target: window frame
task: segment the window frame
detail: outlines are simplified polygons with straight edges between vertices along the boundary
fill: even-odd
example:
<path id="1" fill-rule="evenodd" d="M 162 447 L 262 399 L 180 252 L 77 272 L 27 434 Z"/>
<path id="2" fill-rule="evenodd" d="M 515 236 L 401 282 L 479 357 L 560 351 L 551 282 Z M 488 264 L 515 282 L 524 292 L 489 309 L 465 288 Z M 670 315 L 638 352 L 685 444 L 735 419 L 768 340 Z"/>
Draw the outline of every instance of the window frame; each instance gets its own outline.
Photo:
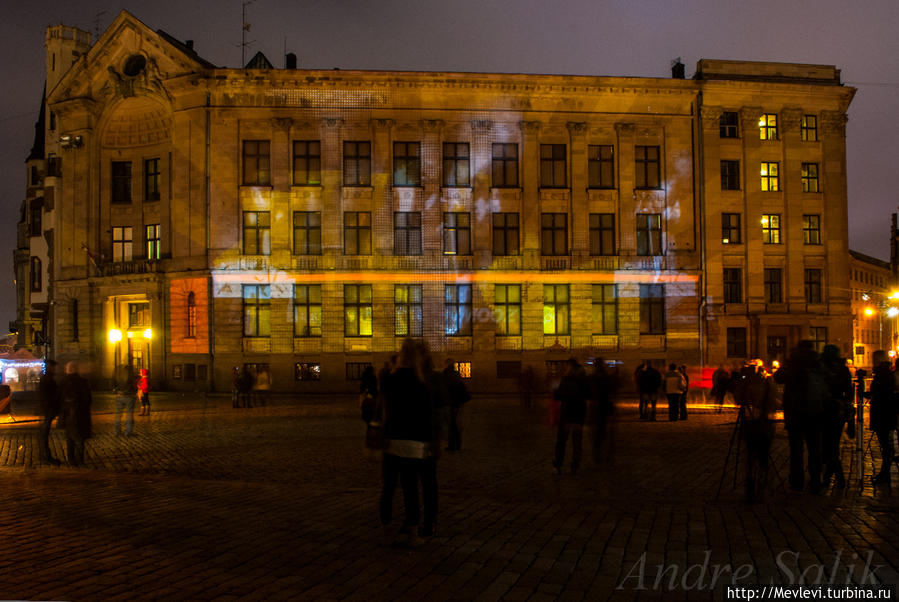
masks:
<path id="1" fill-rule="evenodd" d="M 30 292 L 34 293 L 43 291 L 43 285 L 42 262 L 40 258 L 35 256 L 31 256 L 29 265 L 30 275 L 29 273 L 30 281 Z"/>
<path id="2" fill-rule="evenodd" d="M 161 197 L 161 170 L 159 157 L 144 159 L 144 202 L 160 201 Z"/>
<path id="3" fill-rule="evenodd" d="M 773 141 L 778 140 L 778 132 L 777 113 L 761 113 L 759 120 L 759 126 L 760 140 Z"/>
<path id="4" fill-rule="evenodd" d="M 722 212 L 722 244 L 734 245 L 738 244 L 742 244 L 742 213 L 730 213 Z M 737 236 L 732 236 L 735 231 Z M 734 220 L 736 223 L 734 226 Z"/>
<path id="5" fill-rule="evenodd" d="M 368 256 L 372 255 L 372 239 L 371 212 L 361 211 L 344 211 L 344 241 L 343 254 L 349 256 Z M 353 247 L 350 246 L 350 241 L 353 241 Z M 367 223 L 360 223 L 360 219 L 364 216 L 361 221 Z M 357 252 L 349 252 L 354 249 Z M 351 220 L 356 223 L 350 223 Z"/>
<path id="6" fill-rule="evenodd" d="M 454 337 L 472 335 L 472 309 L 473 305 L 472 300 L 473 288 L 471 284 L 446 284 L 444 290 L 444 335 Z"/>
<path id="7" fill-rule="evenodd" d="M 145 238 L 146 260 L 151 261 L 160 260 L 162 255 L 161 248 L 161 224 L 146 224 L 144 229 L 145 231 Z"/>
<path id="8" fill-rule="evenodd" d="M 640 335 L 665 335 L 667 329 L 665 308 L 666 304 L 666 293 L 664 284 L 639 284 L 640 323 Z"/>
<path id="9" fill-rule="evenodd" d="M 823 270 L 819 268 L 804 268 L 804 286 L 805 300 L 807 304 L 821 304 L 824 302 L 823 293 Z"/>
<path id="10" fill-rule="evenodd" d="M 726 267 L 722 270 L 723 284 L 723 302 L 726 304 L 738 304 L 743 302 L 743 272 L 742 268 Z"/>
<path id="11" fill-rule="evenodd" d="M 735 111 L 723 111 L 719 117 L 719 138 L 728 139 L 735 139 L 739 138 L 739 113 Z M 732 123 L 730 123 L 730 117 L 733 116 Z"/>
<path id="12" fill-rule="evenodd" d="M 322 306 L 322 284 L 293 284 L 293 336 L 300 338 L 322 338 Z"/>
<path id="13" fill-rule="evenodd" d="M 779 179 L 779 162 L 773 161 L 762 161 L 760 164 L 760 188 L 762 192 L 780 192 Z"/>
<path id="14" fill-rule="evenodd" d="M 821 218 L 820 214 L 803 214 L 803 239 L 804 245 L 821 245 Z"/>
<path id="15" fill-rule="evenodd" d="M 242 214 L 243 255 L 266 256 L 271 255 L 271 212 L 267 211 L 243 211 Z"/>
<path id="16" fill-rule="evenodd" d="M 571 303 L 570 284 L 544 284 L 543 299 L 543 335 L 548 336 L 570 336 L 571 328 L 570 309 Z M 564 295 L 558 295 L 564 291 Z"/>
<path id="17" fill-rule="evenodd" d="M 662 190 L 661 160 L 661 148 L 657 145 L 635 145 L 635 176 L 634 185 L 635 189 L 646 190 Z M 654 151 L 656 157 L 651 157 L 651 151 Z"/>
<path id="18" fill-rule="evenodd" d="M 819 172 L 819 164 L 816 162 L 803 162 L 801 165 L 801 174 L 802 191 L 805 193 L 817 193 L 821 192 L 820 187 Z"/>
<path id="19" fill-rule="evenodd" d="M 196 301 L 196 295 L 194 291 L 189 291 L 186 302 L 187 334 L 186 338 L 196 338 L 197 334 L 198 321 L 198 317 Z"/>
<path id="20" fill-rule="evenodd" d="M 540 155 L 540 188 L 567 188 L 567 144 L 545 143 L 540 145 L 539 149 Z"/>
<path id="21" fill-rule="evenodd" d="M 271 141 L 264 139 L 247 139 L 242 141 L 242 171 L 243 175 L 242 182 L 243 186 L 271 186 Z"/>
<path id="22" fill-rule="evenodd" d="M 520 284 L 495 284 L 494 289 L 494 298 L 493 311 L 496 328 L 495 336 L 520 336 L 522 332 L 521 324 L 522 308 L 522 288 Z"/>
<path id="23" fill-rule="evenodd" d="M 395 211 L 394 216 L 394 256 L 417 256 L 422 255 L 422 230 L 421 226 L 422 222 L 421 212 L 413 211 Z"/>
<path id="24" fill-rule="evenodd" d="M 492 217 L 492 252 L 493 256 L 516 256 L 520 255 L 520 214 L 517 212 L 493 212 Z M 514 216 L 514 224 L 509 223 L 511 216 Z M 509 248 L 514 241 L 514 252 Z M 498 219 L 502 222 L 498 224 Z"/>
<path id="25" fill-rule="evenodd" d="M 591 256 L 617 256 L 616 225 L 616 213 L 590 213 L 588 217 L 589 221 L 588 225 L 589 229 L 589 252 Z"/>
<path id="26" fill-rule="evenodd" d="M 779 267 L 765 267 L 763 274 L 763 282 L 765 298 L 765 302 L 769 304 L 778 304 L 783 303 L 783 269 Z"/>
<path id="27" fill-rule="evenodd" d="M 782 244 L 782 229 L 781 214 L 773 213 L 775 214 L 762 214 L 761 222 L 762 228 L 762 244 Z"/>
<path id="28" fill-rule="evenodd" d="M 318 256 L 322 255 L 321 232 L 321 211 L 294 211 L 292 217 L 293 241 L 293 255 L 307 255 Z M 302 220 L 302 224 L 297 222 Z"/>
<path id="29" fill-rule="evenodd" d="M 117 263 L 133 261 L 133 228 L 130 226 L 114 226 L 112 229 L 112 261 Z"/>
<path id="30" fill-rule="evenodd" d="M 493 188 L 519 188 L 519 147 L 518 143 L 511 143 L 493 142 L 491 148 L 491 183 Z M 500 153 L 496 153 L 499 149 Z"/>
<path id="31" fill-rule="evenodd" d="M 443 244 L 443 255 L 448 256 L 469 256 L 472 254 L 471 233 L 471 214 L 468 212 L 443 212 L 442 236 Z"/>
<path id="32" fill-rule="evenodd" d="M 421 174 L 421 143 L 416 141 L 393 141 L 393 187 L 420 187 L 422 179 Z"/>
<path id="33" fill-rule="evenodd" d="M 372 160 L 371 141 L 351 141 L 347 140 L 343 142 L 343 154 L 342 158 L 343 170 L 343 186 L 348 187 L 371 187 L 371 164 Z"/>
<path id="34" fill-rule="evenodd" d="M 747 331 L 746 327 L 727 327 L 726 332 L 726 357 L 731 358 L 743 358 L 747 357 L 748 344 Z"/>
<path id="35" fill-rule="evenodd" d="M 448 188 L 466 188 L 471 186 L 471 179 L 470 175 L 471 163 L 470 144 L 467 142 L 442 142 L 443 155 L 442 186 Z M 464 155 L 459 152 L 464 149 Z"/>
<path id="36" fill-rule="evenodd" d="M 132 161 L 111 161 L 111 166 L 110 179 L 111 189 L 110 204 L 128 204 L 132 202 L 132 192 L 133 180 Z"/>
<path id="37" fill-rule="evenodd" d="M 561 212 L 542 212 L 541 217 L 541 256 L 567 256 L 569 253 L 568 234 L 568 214 Z M 557 223 L 561 220 L 561 224 Z"/>
<path id="38" fill-rule="evenodd" d="M 740 173 L 740 160 L 720 160 L 721 178 L 721 191 L 737 191 L 741 190 Z"/>
<path id="39" fill-rule="evenodd" d="M 812 114 L 805 114 L 801 119 L 800 127 L 801 141 L 814 142 L 818 142 L 818 137 L 817 116 Z"/>
<path id="40" fill-rule="evenodd" d="M 664 255 L 661 220 L 661 213 L 637 213 L 635 216 L 636 240 L 636 255 L 641 257 L 660 256 Z"/>
<path id="41" fill-rule="evenodd" d="M 322 186 L 321 169 L 321 140 L 294 140 L 292 144 L 292 159 L 291 168 L 292 186 Z"/>
<path id="42" fill-rule="evenodd" d="M 394 284 L 394 337 L 421 337 L 423 332 L 423 293 L 421 284 Z"/>
<path id="43" fill-rule="evenodd" d="M 343 308 L 344 312 L 344 337 L 371 337 L 373 330 L 373 301 L 371 284 L 344 284 Z"/>
<path id="44" fill-rule="evenodd" d="M 617 335 L 619 326 L 618 321 L 619 317 L 618 310 L 618 289 L 616 284 L 603 284 L 591 284 L 592 307 L 591 320 L 593 335 Z"/>
<path id="45" fill-rule="evenodd" d="M 271 285 L 242 284 L 243 315 L 242 328 L 243 338 L 270 338 L 271 334 Z"/>
<path id="46" fill-rule="evenodd" d="M 588 145 L 588 168 L 587 172 L 589 189 L 615 189 L 615 145 L 597 145 Z"/>

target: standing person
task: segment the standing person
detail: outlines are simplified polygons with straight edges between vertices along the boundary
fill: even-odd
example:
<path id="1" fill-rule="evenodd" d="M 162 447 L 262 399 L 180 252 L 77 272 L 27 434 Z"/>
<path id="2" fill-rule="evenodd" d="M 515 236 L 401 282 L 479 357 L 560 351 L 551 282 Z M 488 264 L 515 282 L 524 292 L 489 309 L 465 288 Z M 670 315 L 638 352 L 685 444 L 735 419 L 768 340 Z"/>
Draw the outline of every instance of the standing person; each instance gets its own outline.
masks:
<path id="1" fill-rule="evenodd" d="M 47 360 L 45 364 L 45 370 L 39 381 L 39 392 L 43 419 L 40 424 L 38 431 L 39 452 L 41 461 L 57 466 L 61 464 L 60 460 L 52 456 L 49 445 L 49 436 L 53 420 L 60 414 L 59 386 L 55 379 L 57 362 L 53 360 Z"/>
<path id="2" fill-rule="evenodd" d="M 808 456 L 809 490 L 814 494 L 821 490 L 821 439 L 824 410 L 828 403 L 829 391 L 823 367 L 811 341 L 803 339 L 773 376 L 778 383 L 784 384 L 783 399 L 784 425 L 788 432 L 790 456 L 789 485 L 795 491 L 802 491 L 804 487 L 804 446 L 807 450 Z"/>
<path id="3" fill-rule="evenodd" d="M 640 393 L 640 418 L 656 421 L 656 405 L 658 392 L 662 384 L 662 374 L 652 366 L 651 360 L 645 360 L 644 368 L 639 372 L 637 385 Z"/>
<path id="4" fill-rule="evenodd" d="M 711 392 L 717 405 L 717 413 L 721 413 L 726 394 L 730 388 L 731 379 L 730 374 L 725 368 L 723 364 L 720 364 L 712 376 L 712 388 Z"/>
<path id="5" fill-rule="evenodd" d="M 369 427 L 376 418 L 376 406 L 378 398 L 378 380 L 373 367 L 370 363 L 366 367 L 360 377 L 360 407 L 362 419 Z"/>
<path id="6" fill-rule="evenodd" d="M 380 501 L 380 520 L 386 531 L 392 520 L 392 501 L 398 479 L 401 483 L 405 508 L 405 520 L 400 533 L 408 543 L 416 542 L 414 530 L 419 525 L 420 511 L 418 499 L 418 480 L 423 471 L 426 458 L 433 454 L 433 411 L 430 391 L 426 383 L 425 364 L 419 344 L 412 339 L 406 339 L 403 344 L 396 368 L 382 385 L 385 407 L 385 433 L 386 445 L 383 456 L 383 485 Z"/>
<path id="7" fill-rule="evenodd" d="M 646 404 L 644 396 L 640 386 L 641 376 L 646 369 L 649 363 L 649 360 L 643 360 L 637 367 L 634 372 L 634 383 L 638 392 L 639 400 L 638 410 L 640 419 L 646 419 Z"/>
<path id="8" fill-rule="evenodd" d="M 679 420 L 687 420 L 687 400 L 689 392 L 690 381 L 686 365 L 681 365 L 678 369 L 684 378 L 684 391 L 679 400 Z"/>
<path id="9" fill-rule="evenodd" d="M 245 364 L 239 374 L 237 386 L 238 386 L 238 407 L 244 407 L 248 408 L 252 407 L 251 397 L 254 384 L 254 379 L 247 366 Z"/>
<path id="10" fill-rule="evenodd" d="M 775 432 L 774 418 L 777 398 L 776 387 L 765 371 L 761 360 L 753 360 L 743 369 L 743 378 L 739 381 L 735 393 L 736 401 L 740 406 L 743 436 L 746 446 L 746 501 L 753 502 L 757 500 L 765 488 L 769 466 L 770 448 Z"/>
<path id="11" fill-rule="evenodd" d="M 685 378 L 678 369 L 676 363 L 670 363 L 668 371 L 665 375 L 664 380 L 665 393 L 668 401 L 668 407 L 669 421 L 677 421 L 681 395 L 683 395 L 686 388 Z"/>
<path id="12" fill-rule="evenodd" d="M 144 416 L 149 416 L 150 414 L 149 381 L 147 369 L 141 369 L 137 384 L 137 392 L 141 407 L 141 411 L 139 415 Z"/>
<path id="13" fill-rule="evenodd" d="M 894 375 L 890 368 L 890 359 L 886 352 L 882 350 L 874 351 L 873 360 L 873 378 L 868 396 L 870 400 L 870 428 L 876 435 L 881 448 L 882 456 L 880 472 L 872 478 L 875 484 L 889 484 L 891 480 L 890 469 L 894 458 L 892 440 L 892 433 L 897 427 L 897 409 L 895 400 L 897 389 Z"/>
<path id="14" fill-rule="evenodd" d="M 561 474 L 568 437 L 572 438 L 572 456 L 571 471 L 574 475 L 579 468 L 582 452 L 582 432 L 586 414 L 586 402 L 591 396 L 591 388 L 585 371 L 574 357 L 567 360 L 565 372 L 558 387 L 554 392 L 554 399 L 561 401 L 561 409 L 554 455 L 553 464 L 557 474 Z"/>
<path id="15" fill-rule="evenodd" d="M 232 386 L 231 390 L 232 396 L 232 408 L 238 408 L 240 403 L 240 386 L 241 372 L 239 366 L 234 366 L 232 372 Z"/>
<path id="16" fill-rule="evenodd" d="M 840 357 L 838 347 L 834 345 L 825 345 L 821 357 L 830 390 L 830 402 L 825 411 L 823 425 L 823 441 L 822 445 L 825 471 L 823 485 L 828 486 L 831 478 L 835 476 L 835 486 L 841 489 L 845 487 L 845 478 L 840 457 L 840 443 L 844 427 L 847 422 L 852 423 L 854 415 L 853 397 L 854 393 L 851 374 L 844 359 Z"/>
<path id="17" fill-rule="evenodd" d="M 67 450 L 67 461 L 74 466 L 81 466 L 84 462 L 84 442 L 92 436 L 91 413 L 92 397 L 88 381 L 78 373 L 80 367 L 76 361 L 71 361 L 66 364 L 65 375 L 60 384 L 61 414 L 65 422 L 65 427 Z"/>
<path id="18" fill-rule="evenodd" d="M 530 364 L 527 364 L 519 375 L 519 391 L 522 407 L 527 409 L 531 408 L 535 382 L 535 376 L 533 368 Z"/>
<path id="19" fill-rule="evenodd" d="M 133 414 L 137 389 L 136 380 L 134 376 L 133 368 L 131 364 L 117 367 L 115 381 L 115 412 L 114 431 L 116 435 L 122 434 L 121 424 L 122 414 L 125 413 L 125 419 L 124 436 L 131 436 L 133 429 Z"/>
<path id="20" fill-rule="evenodd" d="M 595 358 L 594 367 L 591 377 L 592 392 L 595 403 L 593 449 L 594 462 L 600 464 L 603 448 L 607 441 L 611 448 L 612 442 L 608 436 L 609 422 L 614 412 L 614 406 L 612 400 L 614 389 L 613 381 L 607 371 L 605 361 L 601 358 Z"/>
<path id="21" fill-rule="evenodd" d="M 461 430 L 462 408 L 471 398 L 469 393 L 461 376 L 455 368 L 455 361 L 451 358 L 447 358 L 444 363 L 443 377 L 449 396 L 450 405 L 449 412 L 449 433 L 447 451 L 461 451 Z"/>

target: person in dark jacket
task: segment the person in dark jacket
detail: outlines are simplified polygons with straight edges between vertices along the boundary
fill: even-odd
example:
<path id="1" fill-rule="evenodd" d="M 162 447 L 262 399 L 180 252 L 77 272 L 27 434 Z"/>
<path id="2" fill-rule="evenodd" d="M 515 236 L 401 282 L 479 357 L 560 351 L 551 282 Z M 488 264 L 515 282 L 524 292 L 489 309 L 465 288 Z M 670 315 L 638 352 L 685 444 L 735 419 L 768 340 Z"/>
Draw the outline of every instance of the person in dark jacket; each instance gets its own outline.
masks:
<path id="1" fill-rule="evenodd" d="M 124 436 L 131 436 L 133 429 L 133 414 L 136 400 L 137 390 L 136 380 L 133 369 L 132 364 L 117 367 L 115 381 L 115 410 L 114 431 L 116 435 L 122 434 L 121 419 L 124 412 L 125 417 Z"/>
<path id="2" fill-rule="evenodd" d="M 687 420 L 687 400 L 689 392 L 690 380 L 686 365 L 680 365 L 678 369 L 684 377 L 685 386 L 684 391 L 679 400 L 679 419 L 682 421 Z"/>
<path id="3" fill-rule="evenodd" d="M 613 396 L 615 392 L 614 382 L 607 370 L 605 361 L 601 358 L 595 358 L 591 380 L 593 398 L 595 403 L 594 416 L 593 459 L 598 464 L 602 461 L 603 450 L 606 446 L 606 455 L 610 460 L 613 454 L 614 439 L 610 434 L 610 425 L 614 412 Z"/>
<path id="4" fill-rule="evenodd" d="M 586 414 L 586 404 L 592 393 L 590 384 L 585 371 L 575 358 L 570 358 L 566 365 L 566 371 L 554 393 L 554 398 L 561 403 L 561 409 L 554 455 L 553 464 L 557 474 L 561 474 L 568 437 L 572 438 L 572 459 L 571 468 L 572 474 L 576 473 L 579 467 L 582 453 L 582 432 Z"/>
<path id="5" fill-rule="evenodd" d="M 712 386 L 711 393 L 714 398 L 717 405 L 717 413 L 721 413 L 723 407 L 725 396 L 730 389 L 731 381 L 731 374 L 725 368 L 723 364 L 719 364 L 712 377 Z"/>
<path id="6" fill-rule="evenodd" d="M 39 382 L 39 393 L 43 419 L 39 425 L 38 434 L 39 451 L 41 461 L 57 466 L 61 464 L 60 460 L 52 456 L 49 445 L 49 436 L 53 420 L 60 414 L 59 386 L 56 380 L 56 374 L 57 362 L 48 359 L 45 364 L 45 371 Z"/>
<path id="7" fill-rule="evenodd" d="M 645 360 L 643 369 L 638 372 L 637 379 L 637 386 L 640 396 L 640 418 L 654 421 L 656 416 L 656 406 L 658 391 L 662 384 L 662 376 L 660 372 L 652 366 L 651 360 Z"/>
<path id="8" fill-rule="evenodd" d="M 61 415 L 64 417 L 67 449 L 67 461 L 74 466 L 81 466 L 84 462 L 84 442 L 92 436 L 91 412 L 92 396 L 88 381 L 78 373 L 79 367 L 77 362 L 71 361 L 66 364 L 66 374 L 60 384 Z"/>
<path id="9" fill-rule="evenodd" d="M 461 450 L 461 428 L 462 408 L 471 398 L 469 393 L 461 376 L 455 368 L 455 361 L 451 358 L 446 358 L 443 373 L 444 380 L 449 396 L 450 403 L 449 414 L 449 431 L 447 451 L 453 452 Z"/>
<path id="10" fill-rule="evenodd" d="M 840 357 L 838 346 L 826 345 L 822 351 L 821 358 L 825 370 L 830 391 L 830 403 L 825 410 L 824 420 L 822 426 L 822 447 L 825 470 L 823 482 L 825 487 L 829 484 L 831 477 L 835 477 L 836 488 L 845 488 L 845 478 L 840 457 L 840 442 L 845 425 L 854 419 L 854 393 L 851 374 L 844 359 Z"/>
<path id="11" fill-rule="evenodd" d="M 881 448 L 882 458 L 880 471 L 872 478 L 875 484 L 889 484 L 891 479 L 890 474 L 891 465 L 894 459 L 891 433 L 897 428 L 897 409 L 895 399 L 897 389 L 894 374 L 890 366 L 890 359 L 886 352 L 882 350 L 874 351 L 873 360 L 873 378 L 868 396 L 870 400 L 870 427 L 877 437 Z"/>
<path id="12" fill-rule="evenodd" d="M 746 497 L 748 502 L 755 502 L 765 489 L 769 467 L 770 448 L 775 432 L 774 416 L 776 407 L 776 386 L 770 377 L 766 374 L 761 360 L 753 360 L 744 367 L 734 393 L 742 414 L 738 419 L 742 420 L 741 429 L 746 446 Z"/>

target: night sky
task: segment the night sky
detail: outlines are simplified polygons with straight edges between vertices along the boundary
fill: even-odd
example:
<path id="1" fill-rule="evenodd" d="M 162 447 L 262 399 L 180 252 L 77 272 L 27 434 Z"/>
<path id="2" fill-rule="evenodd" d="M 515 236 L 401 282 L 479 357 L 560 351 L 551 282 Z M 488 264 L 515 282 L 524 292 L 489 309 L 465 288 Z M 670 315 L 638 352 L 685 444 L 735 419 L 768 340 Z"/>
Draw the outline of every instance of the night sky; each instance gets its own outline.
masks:
<path id="1" fill-rule="evenodd" d="M 261 49 L 277 69 L 283 67 L 284 48 L 297 55 L 299 68 L 383 69 L 670 77 L 670 60 L 681 57 L 691 78 L 699 58 L 831 64 L 842 70 L 843 83 L 859 89 L 850 108 L 847 130 L 850 248 L 888 261 L 889 257 L 889 219 L 899 200 L 889 180 L 898 170 L 899 140 L 899 3 L 894 0 L 839 1 L 759 0 L 739 3 L 716 0 L 651 1 L 641 0 L 351 0 L 257 0 L 247 7 L 249 57 Z M 44 79 L 44 34 L 47 25 L 67 24 L 92 32 L 103 31 L 123 8 L 154 30 L 162 29 L 180 40 L 195 39 L 195 50 L 208 61 L 223 67 L 241 67 L 241 0 L 157 0 L 150 2 L 71 0 L 2 1 L 0 81 L 5 85 L 0 116 L 0 250 L 0 329 L 16 318 L 13 261 L 17 221 L 26 183 L 24 161 L 31 147 Z"/>

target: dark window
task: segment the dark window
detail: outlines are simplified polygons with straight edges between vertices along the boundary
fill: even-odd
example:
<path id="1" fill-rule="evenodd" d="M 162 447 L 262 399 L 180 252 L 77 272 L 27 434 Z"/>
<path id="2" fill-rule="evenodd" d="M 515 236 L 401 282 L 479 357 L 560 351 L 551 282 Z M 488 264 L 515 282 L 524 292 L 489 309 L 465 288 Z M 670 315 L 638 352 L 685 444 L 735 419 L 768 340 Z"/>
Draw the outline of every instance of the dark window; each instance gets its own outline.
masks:
<path id="1" fill-rule="evenodd" d="M 814 115 L 803 115 L 801 123 L 801 141 L 818 141 L 817 122 L 817 117 Z"/>
<path id="2" fill-rule="evenodd" d="M 399 337 L 422 337 L 423 308 L 422 303 L 422 285 L 395 285 L 394 303 L 395 317 L 395 335 Z"/>
<path id="3" fill-rule="evenodd" d="M 469 186 L 470 180 L 470 152 L 468 143 L 459 143 L 445 142 L 443 145 L 443 187 L 465 187 Z"/>
<path id="4" fill-rule="evenodd" d="M 564 188 L 567 184 L 567 177 L 566 144 L 540 144 L 540 183 L 541 187 L 550 188 Z"/>
<path id="5" fill-rule="evenodd" d="M 611 145 L 588 145 L 588 188 L 611 189 L 615 188 L 614 171 L 614 147 Z"/>
<path id="6" fill-rule="evenodd" d="M 779 162 L 762 162 L 760 166 L 760 183 L 762 191 L 779 191 Z"/>
<path id="7" fill-rule="evenodd" d="M 41 236 L 43 232 L 42 229 L 42 224 L 43 202 L 40 198 L 31 202 L 30 207 L 30 236 Z"/>
<path id="8" fill-rule="evenodd" d="M 783 289 L 782 268 L 764 268 L 764 281 L 765 297 L 766 303 L 783 303 Z"/>
<path id="9" fill-rule="evenodd" d="M 590 255 L 609 256 L 616 254 L 615 221 L 615 214 L 611 213 L 591 213 L 589 216 L 589 233 Z"/>
<path id="10" fill-rule="evenodd" d="M 351 381 L 357 381 L 361 380 L 362 374 L 371 364 L 368 362 L 347 362 L 345 365 L 345 372 L 346 380 Z"/>
<path id="11" fill-rule="evenodd" d="M 658 146 L 635 146 L 635 187 L 639 189 L 659 189 L 661 181 L 660 174 L 660 150 Z"/>
<path id="12" fill-rule="evenodd" d="M 372 285 L 344 285 L 345 336 L 372 336 Z"/>
<path id="13" fill-rule="evenodd" d="M 642 256 L 651 256 L 662 255 L 662 243 L 661 214 L 636 214 L 637 255 Z"/>
<path id="14" fill-rule="evenodd" d="M 497 188 L 518 186 L 518 145 L 514 143 L 494 143 L 492 146 L 492 185 Z"/>
<path id="15" fill-rule="evenodd" d="M 723 273 L 723 290 L 725 303 L 742 303 L 742 269 L 738 268 L 724 268 Z"/>
<path id="16" fill-rule="evenodd" d="M 723 111 L 719 119 L 720 138 L 738 138 L 739 116 L 737 112 Z"/>
<path id="17" fill-rule="evenodd" d="M 321 285 L 294 285 L 294 335 L 300 337 L 322 337 L 322 298 Z"/>
<path id="18" fill-rule="evenodd" d="M 270 337 L 270 316 L 271 302 L 270 285 L 242 285 L 243 307 L 243 336 L 248 337 Z"/>
<path id="19" fill-rule="evenodd" d="M 517 379 L 521 376 L 522 369 L 520 360 L 498 360 L 496 363 L 496 373 L 497 379 Z"/>
<path id="20" fill-rule="evenodd" d="M 321 378 L 321 363 L 305 362 L 299 362 L 295 364 L 295 380 L 300 381 L 319 381 Z"/>
<path id="21" fill-rule="evenodd" d="M 808 304 L 817 304 L 822 303 L 822 270 L 815 268 L 805 268 L 805 299 Z"/>
<path id="22" fill-rule="evenodd" d="M 810 192 L 814 193 L 819 192 L 818 163 L 802 163 L 801 168 L 801 179 L 803 192 Z"/>
<path id="23" fill-rule="evenodd" d="M 344 212 L 344 255 L 371 255 L 371 216 L 370 212 Z"/>
<path id="24" fill-rule="evenodd" d="M 191 291 L 188 295 L 187 300 L 187 338 L 195 338 L 197 334 L 198 317 L 197 312 L 196 296 L 194 292 Z"/>
<path id="25" fill-rule="evenodd" d="M 774 360 L 782 360 L 786 354 L 786 337 L 782 336 L 768 336 L 766 343 L 767 354 L 769 359 Z"/>
<path id="26" fill-rule="evenodd" d="M 40 182 L 40 173 L 36 165 L 32 165 L 30 168 L 30 186 L 37 186 Z"/>
<path id="27" fill-rule="evenodd" d="M 544 285 L 543 326 L 544 335 L 568 335 L 570 331 L 570 297 L 568 285 L 560 284 L 556 285 Z"/>
<path id="28" fill-rule="evenodd" d="M 519 230 L 519 213 L 493 213 L 493 255 L 498 256 L 518 255 L 520 235 Z"/>
<path id="29" fill-rule="evenodd" d="M 394 212 L 394 255 L 420 255 L 422 252 L 421 239 L 421 212 Z"/>
<path id="30" fill-rule="evenodd" d="M 803 215 L 803 232 L 804 244 L 809 245 L 821 245 L 820 215 L 814 214 Z"/>
<path id="31" fill-rule="evenodd" d="M 293 146 L 293 185 L 321 185 L 321 146 L 319 141 L 294 141 Z"/>
<path id="32" fill-rule="evenodd" d="M 778 140 L 777 121 L 777 114 L 762 114 L 759 119 L 760 139 L 763 140 Z"/>
<path id="33" fill-rule="evenodd" d="M 244 185 L 268 185 L 271 183 L 270 172 L 270 142 L 266 140 L 245 140 L 243 143 L 243 181 Z"/>
<path id="34" fill-rule="evenodd" d="M 294 212 L 293 217 L 294 241 L 294 253 L 298 255 L 322 255 L 321 240 L 321 212 Z"/>
<path id="35" fill-rule="evenodd" d="M 494 288 L 494 313 L 497 335 L 521 335 L 521 285 L 503 285 L 497 284 Z"/>
<path id="36" fill-rule="evenodd" d="M 144 201 L 156 201 L 160 199 L 160 158 L 152 158 L 144 161 L 144 182 L 145 186 L 144 191 Z"/>
<path id="37" fill-rule="evenodd" d="M 184 380 L 194 382 L 196 381 L 196 364 L 192 363 L 185 363 L 184 366 Z"/>
<path id="38" fill-rule="evenodd" d="M 723 160 L 720 162 L 721 174 L 721 190 L 740 190 L 740 182 L 739 161 L 735 160 Z"/>
<path id="39" fill-rule="evenodd" d="M 664 285 L 660 284 L 640 284 L 640 334 L 664 334 L 666 329 L 665 320 L 665 296 Z"/>
<path id="40" fill-rule="evenodd" d="M 394 186 L 419 186 L 421 182 L 420 157 L 420 144 L 417 142 L 394 142 L 393 147 L 394 175 L 393 182 Z"/>
<path id="41" fill-rule="evenodd" d="M 742 327 L 729 327 L 727 330 L 727 339 L 726 343 L 727 347 L 727 357 L 732 358 L 745 357 L 747 354 L 747 345 L 746 328 Z"/>
<path id="42" fill-rule="evenodd" d="M 617 285 L 613 284 L 594 284 L 592 287 L 592 315 L 593 333 L 603 335 L 613 335 L 618 333 L 618 320 Z"/>
<path id="43" fill-rule="evenodd" d="M 545 256 L 561 256 L 569 254 L 567 244 L 568 240 L 567 213 L 541 213 L 541 253 Z"/>
<path id="44" fill-rule="evenodd" d="M 451 336 L 468 336 L 472 334 L 472 285 L 445 285 L 445 334 Z"/>
<path id="45" fill-rule="evenodd" d="M 129 329 L 136 329 L 151 326 L 150 305 L 148 302 L 128 303 L 128 321 Z"/>
<path id="46" fill-rule="evenodd" d="M 132 193 L 131 189 L 132 183 L 132 165 L 130 161 L 113 161 L 111 168 L 112 195 L 111 200 L 112 203 L 130 203 L 132 199 Z"/>
<path id="47" fill-rule="evenodd" d="M 161 259 L 161 226 L 158 224 L 149 224 L 145 226 L 146 256 L 148 260 L 152 261 Z"/>
<path id="48" fill-rule="evenodd" d="M 132 227 L 113 227 L 113 261 L 118 262 L 131 261 L 133 254 Z"/>
<path id="49" fill-rule="evenodd" d="M 344 186 L 371 186 L 371 143 L 367 141 L 363 141 L 355 142 L 345 141 L 343 158 Z"/>
<path id="50" fill-rule="evenodd" d="M 762 239 L 763 244 L 781 244 L 781 229 L 780 214 L 763 214 L 761 219 L 763 240 Z"/>
<path id="51" fill-rule="evenodd" d="M 30 292 L 40 292 L 42 289 L 42 263 L 39 257 L 31 257 L 30 268 Z"/>
<path id="52" fill-rule="evenodd" d="M 737 213 L 722 213 L 722 244 L 742 244 L 741 214 Z"/>
<path id="53" fill-rule="evenodd" d="M 271 233 L 270 212 L 250 212 L 248 211 L 243 213 L 244 254 L 249 255 L 269 255 L 271 252 L 271 241 L 270 237 Z"/>
<path id="54" fill-rule="evenodd" d="M 814 348 L 818 353 L 822 352 L 827 340 L 827 327 L 809 327 L 810 334 L 809 338 L 812 343 Z M 873 344 L 873 335 L 871 341 Z"/>
<path id="55" fill-rule="evenodd" d="M 471 249 L 470 213 L 461 212 L 447 212 L 443 214 L 444 218 L 443 223 L 443 240 L 444 244 L 443 251 L 444 255 L 471 255 Z"/>

